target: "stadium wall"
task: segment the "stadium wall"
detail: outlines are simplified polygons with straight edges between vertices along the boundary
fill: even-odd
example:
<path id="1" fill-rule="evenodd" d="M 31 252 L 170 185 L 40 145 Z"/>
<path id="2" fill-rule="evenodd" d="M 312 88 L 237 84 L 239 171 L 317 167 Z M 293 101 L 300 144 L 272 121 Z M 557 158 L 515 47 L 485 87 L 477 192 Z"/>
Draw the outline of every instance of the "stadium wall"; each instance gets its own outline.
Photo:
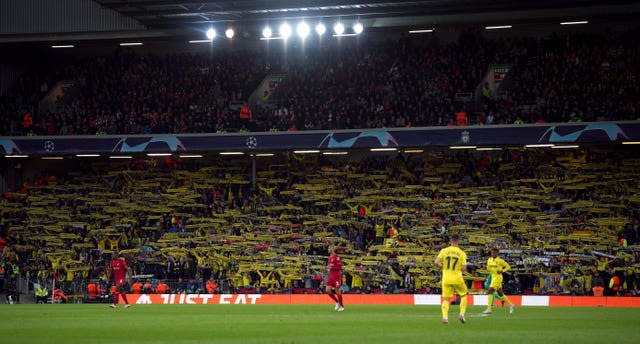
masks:
<path id="1" fill-rule="evenodd" d="M 130 303 L 135 304 L 280 304 L 284 305 L 291 304 L 334 304 L 327 295 L 321 294 L 128 294 L 127 297 Z M 508 297 L 516 306 L 531 307 L 585 307 L 640 307 L 640 298 L 632 297 L 602 297 L 580 296 L 545 296 L 516 295 Z M 344 294 L 345 304 L 408 305 L 441 305 L 441 296 L 437 294 Z M 474 305 L 487 306 L 488 295 L 469 295 L 468 305 Z M 119 303 L 124 303 L 121 298 Z"/>

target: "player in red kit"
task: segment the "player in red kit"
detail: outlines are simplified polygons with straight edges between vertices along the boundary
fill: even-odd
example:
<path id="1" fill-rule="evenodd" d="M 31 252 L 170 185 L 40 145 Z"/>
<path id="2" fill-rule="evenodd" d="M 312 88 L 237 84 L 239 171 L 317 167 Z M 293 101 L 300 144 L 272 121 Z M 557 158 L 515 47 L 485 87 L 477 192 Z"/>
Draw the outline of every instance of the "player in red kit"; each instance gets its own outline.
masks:
<path id="1" fill-rule="evenodd" d="M 121 295 L 125 303 L 125 308 L 128 308 L 130 306 L 127 299 L 124 288 L 125 286 L 127 270 L 128 270 L 128 265 L 124 259 L 120 255 L 114 254 L 110 262 L 108 267 L 107 274 L 108 279 L 112 280 L 116 286 L 116 290 L 113 296 L 113 302 L 110 307 L 115 308 L 119 301 L 119 296 Z"/>
<path id="2" fill-rule="evenodd" d="M 326 292 L 336 303 L 335 310 L 340 311 L 344 311 L 344 309 L 341 285 L 342 287 L 342 262 L 340 258 L 336 252 L 336 247 L 332 245 L 329 248 L 330 257 L 329 255 L 329 263 L 327 268 L 328 272 L 328 277 L 326 285 Z"/>

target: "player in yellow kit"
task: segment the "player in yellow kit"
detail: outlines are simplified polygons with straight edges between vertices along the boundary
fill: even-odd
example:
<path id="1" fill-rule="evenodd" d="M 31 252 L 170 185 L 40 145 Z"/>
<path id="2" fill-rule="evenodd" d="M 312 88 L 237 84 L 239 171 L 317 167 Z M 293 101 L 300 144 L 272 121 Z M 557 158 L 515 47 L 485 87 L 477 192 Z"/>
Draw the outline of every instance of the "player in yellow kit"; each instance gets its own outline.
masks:
<path id="1" fill-rule="evenodd" d="M 511 269 L 510 265 L 498 256 L 499 250 L 495 247 L 491 249 L 491 257 L 487 261 L 487 269 L 491 275 L 491 283 L 488 292 L 489 297 L 487 310 L 483 311 L 483 315 L 491 315 L 494 296 L 494 292 L 497 292 L 498 294 L 509 307 L 509 314 L 513 313 L 514 310 L 514 306 L 503 292 L 502 286 L 503 278 L 503 273 Z"/>
<path id="2" fill-rule="evenodd" d="M 442 322 L 448 325 L 448 315 L 450 300 L 454 293 L 458 294 L 461 298 L 460 305 L 460 312 L 459 319 L 464 325 L 465 321 L 465 314 L 467 306 L 467 287 L 462 276 L 462 271 L 466 271 L 467 257 L 465 252 L 458 247 L 459 241 L 459 235 L 453 234 L 450 240 L 450 246 L 441 249 L 434 263 L 439 267 L 442 267 L 442 297 L 443 299 L 441 307 L 442 311 Z"/>

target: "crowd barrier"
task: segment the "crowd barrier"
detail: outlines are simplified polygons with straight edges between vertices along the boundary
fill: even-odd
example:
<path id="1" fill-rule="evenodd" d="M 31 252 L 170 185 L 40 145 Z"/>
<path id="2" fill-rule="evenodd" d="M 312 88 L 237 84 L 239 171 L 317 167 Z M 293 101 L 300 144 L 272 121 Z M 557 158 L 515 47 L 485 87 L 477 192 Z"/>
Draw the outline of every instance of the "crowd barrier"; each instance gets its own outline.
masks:
<path id="1" fill-rule="evenodd" d="M 283 304 L 333 304 L 332 300 L 326 295 L 322 294 L 127 294 L 128 302 L 134 304 Z M 537 306 L 542 307 L 569 306 L 610 307 L 640 307 L 640 297 L 602 297 L 580 296 L 544 296 L 514 295 L 508 297 L 517 306 Z M 441 296 L 433 294 L 344 294 L 345 304 L 431 305 L 440 305 Z M 487 305 L 488 295 L 469 295 L 468 301 L 469 305 Z M 119 303 L 124 303 L 121 297 Z"/>

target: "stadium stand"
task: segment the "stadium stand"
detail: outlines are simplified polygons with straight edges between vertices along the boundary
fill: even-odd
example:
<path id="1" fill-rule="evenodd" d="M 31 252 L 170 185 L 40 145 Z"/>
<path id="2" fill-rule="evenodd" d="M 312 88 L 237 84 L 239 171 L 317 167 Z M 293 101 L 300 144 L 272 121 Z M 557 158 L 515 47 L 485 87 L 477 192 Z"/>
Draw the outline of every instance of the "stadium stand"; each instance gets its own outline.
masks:
<path id="1" fill-rule="evenodd" d="M 640 161 L 635 151 L 595 147 L 571 152 L 552 150 L 508 150 L 490 153 L 454 153 L 445 150 L 410 156 L 352 157 L 346 160 L 328 160 L 315 156 L 285 155 L 282 163 L 259 162 L 256 192 L 251 192 L 249 160 L 243 158 L 212 161 L 141 158 L 128 163 L 100 162 L 78 166 L 67 174 L 42 175 L 19 191 L 5 193 L 2 200 L 3 234 L 7 241 L 2 256 L 16 263 L 28 279 L 46 283 L 54 272 L 67 296 L 89 294 L 87 283 L 93 283 L 91 299 L 95 300 L 109 289 L 103 282 L 105 265 L 114 250 L 125 254 L 144 292 L 154 291 L 161 282 L 172 291 L 196 292 L 205 290 L 204 282 L 213 277 L 220 292 L 274 292 L 317 293 L 326 264 L 327 245 L 338 244 L 346 265 L 345 283 L 353 293 L 438 292 L 438 271 L 433 265 L 433 257 L 451 233 L 461 233 L 472 265 L 465 277 L 474 291 L 481 292 L 488 246 L 498 246 L 514 269 L 505 286 L 506 292 L 553 295 L 588 295 L 596 284 L 609 285 L 609 278 L 616 275 L 622 282 L 618 292 L 606 287 L 605 294 L 636 295 L 639 290 L 640 258 L 637 215 L 639 204 L 637 171 Z"/>
<path id="2" fill-rule="evenodd" d="M 545 38 L 488 39 L 477 33 L 465 32 L 453 43 L 430 39 L 403 37 L 395 41 L 342 45 L 336 42 L 309 47 L 301 54 L 261 53 L 255 51 L 169 54 L 159 56 L 138 54 L 126 49 L 98 59 L 90 58 L 51 70 L 41 69 L 22 78 L 0 101 L 0 110 L 12 120 L 1 122 L 0 133 L 4 135 L 39 135 L 183 133 L 434 126 L 466 124 L 509 124 L 606 120 L 638 120 L 640 113 L 636 100 L 640 94 L 637 80 L 639 65 L 637 29 L 623 32 L 555 34 Z M 240 107 L 263 79 L 273 73 L 283 73 L 282 82 L 263 101 L 252 105 L 253 117 L 240 119 Z M 38 103 L 47 89 L 65 78 L 73 80 L 77 92 L 71 92 L 48 111 L 38 109 Z M 485 76 L 490 68 L 499 65 L 511 66 L 500 88 L 493 94 L 483 89 Z M 25 122 L 25 114 L 31 114 L 31 120 Z M 456 116 L 463 113 L 464 121 Z"/>

